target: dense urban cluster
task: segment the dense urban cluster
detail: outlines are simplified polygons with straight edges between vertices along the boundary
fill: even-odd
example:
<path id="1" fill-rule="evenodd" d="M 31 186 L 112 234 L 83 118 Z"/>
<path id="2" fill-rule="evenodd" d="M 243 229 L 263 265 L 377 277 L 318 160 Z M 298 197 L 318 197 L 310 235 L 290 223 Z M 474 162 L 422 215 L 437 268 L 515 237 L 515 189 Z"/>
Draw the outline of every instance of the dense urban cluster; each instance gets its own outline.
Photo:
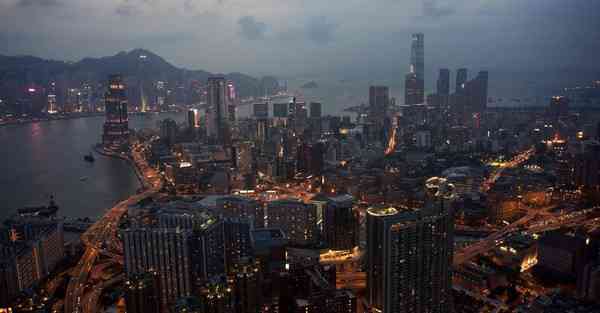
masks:
<path id="1" fill-rule="evenodd" d="M 388 86 L 370 86 L 367 104 L 347 109 L 344 116 L 324 115 L 324 104 L 307 100 L 280 87 L 272 89 L 269 96 L 242 101 L 233 82 L 221 76 L 211 76 L 203 86 L 202 102 L 188 109 L 185 124 L 166 118 L 154 129 L 130 130 L 126 81 L 121 75 L 110 75 L 103 98 L 105 119 L 99 153 L 129 160 L 143 184 L 139 193 L 115 206 L 96 222 L 58 219 L 54 200 L 47 207 L 21 209 L 0 228 L 0 312 L 103 312 L 107 309 L 131 313 L 195 312 L 200 313 L 318 313 L 573 312 L 600 313 L 600 112 L 586 105 L 600 102 L 600 83 L 565 90 L 565 94 L 552 97 L 545 108 L 490 106 L 487 70 L 470 79 L 466 68 L 457 69 L 453 93 L 450 69 L 440 69 L 436 93 L 425 95 L 424 34 L 413 34 L 409 74 L 405 76 L 405 101 L 392 98 Z M 64 231 L 84 229 L 79 243 L 65 245 Z"/>

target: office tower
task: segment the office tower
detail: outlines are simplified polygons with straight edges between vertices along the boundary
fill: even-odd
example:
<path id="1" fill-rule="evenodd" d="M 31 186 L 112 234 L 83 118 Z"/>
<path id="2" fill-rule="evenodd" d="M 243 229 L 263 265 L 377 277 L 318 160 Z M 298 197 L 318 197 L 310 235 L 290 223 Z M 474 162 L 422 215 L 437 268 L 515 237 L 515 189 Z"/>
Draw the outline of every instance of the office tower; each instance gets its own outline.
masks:
<path id="1" fill-rule="evenodd" d="M 261 204 L 254 199 L 236 196 L 226 196 L 216 200 L 216 206 L 219 213 L 221 215 L 225 218 L 244 218 L 252 221 L 253 228 L 264 228 L 264 210 Z"/>
<path id="2" fill-rule="evenodd" d="M 234 268 L 241 260 L 249 258 L 252 255 L 251 246 L 250 232 L 252 229 L 251 221 L 243 218 L 226 218 L 224 221 L 224 235 L 225 257 L 225 261 L 227 272 L 231 272 Z"/>
<path id="3" fill-rule="evenodd" d="M 276 117 L 283 118 L 288 117 L 288 103 L 273 103 L 273 116 Z"/>
<path id="4" fill-rule="evenodd" d="M 207 102 L 210 113 L 211 122 L 207 131 L 208 135 L 214 139 L 217 144 L 228 144 L 230 131 L 229 126 L 229 106 L 228 99 L 229 99 L 227 83 L 223 77 L 209 77 L 207 85 Z"/>
<path id="5" fill-rule="evenodd" d="M 561 96 L 553 96 L 547 109 L 547 117 L 552 123 L 556 123 L 559 119 L 568 115 L 569 105 L 569 99 L 565 97 Z"/>
<path id="6" fill-rule="evenodd" d="M 389 94 L 389 88 L 386 86 L 370 86 L 369 91 L 369 103 L 371 114 L 375 117 L 383 118 L 387 112 L 390 101 Z"/>
<path id="7" fill-rule="evenodd" d="M 178 129 L 177 123 L 172 119 L 168 118 L 160 122 L 160 137 L 163 142 L 169 146 L 173 145 L 175 142 L 177 137 Z"/>
<path id="8" fill-rule="evenodd" d="M 291 243 L 296 244 L 303 245 L 315 243 L 317 239 L 316 207 L 311 204 L 307 204 L 295 199 L 285 199 L 269 202 L 267 206 L 268 227 L 273 227 L 280 228 L 284 232 Z"/>
<path id="9" fill-rule="evenodd" d="M 485 111 L 487 107 L 488 93 L 488 83 L 489 75 L 488 71 L 480 71 L 472 83 L 473 85 L 473 90 L 470 91 L 471 95 L 471 105 L 473 112 L 481 114 Z"/>
<path id="10" fill-rule="evenodd" d="M 52 82 L 50 85 L 47 97 L 47 105 L 46 109 L 47 113 L 51 114 L 55 114 L 58 113 L 58 109 L 56 91 L 56 83 Z"/>
<path id="11" fill-rule="evenodd" d="M 424 34 L 420 33 L 416 33 L 412 35 L 411 52 L 411 61 L 409 74 L 415 74 L 413 75 L 407 75 L 405 85 L 413 87 L 411 91 L 406 93 L 408 94 L 414 95 L 414 98 L 410 98 L 411 102 L 406 102 L 406 104 L 415 104 L 424 103 Z"/>
<path id="12" fill-rule="evenodd" d="M 161 290 L 160 286 L 159 275 L 154 272 L 148 272 L 146 273 L 133 275 L 126 280 L 125 285 L 125 297 L 127 313 L 161 313 L 160 290 Z"/>
<path id="13" fill-rule="evenodd" d="M 268 106 L 268 102 L 262 102 L 258 103 L 254 103 L 253 106 L 253 116 L 258 119 L 264 119 L 268 118 L 269 114 Z"/>
<path id="14" fill-rule="evenodd" d="M 310 118 L 321 118 L 322 114 L 322 104 L 318 102 L 311 102 L 310 105 Z"/>
<path id="15" fill-rule="evenodd" d="M 260 311 L 262 300 L 262 290 L 263 286 L 261 282 L 260 263 L 249 259 L 245 259 L 240 263 L 235 265 L 229 278 L 230 285 L 232 285 L 233 307 L 235 313 L 259 313 Z"/>
<path id="16" fill-rule="evenodd" d="M 122 77 L 119 75 L 111 75 L 109 78 L 109 82 L 108 91 L 105 95 L 105 109 L 106 119 L 104 124 L 103 143 L 106 146 L 122 147 L 127 145 L 129 139 L 128 116 L 128 103 L 126 93 L 126 89 Z"/>
<path id="17" fill-rule="evenodd" d="M 462 93 L 464 86 L 468 79 L 468 73 L 466 68 L 459 68 L 456 73 L 456 80 L 455 93 L 458 94 Z"/>
<path id="18" fill-rule="evenodd" d="M 211 218 L 199 225 L 195 226 L 191 242 L 192 252 L 191 250 L 192 264 L 192 270 L 194 274 L 194 282 L 196 286 L 200 284 L 225 274 L 225 250 L 224 225 L 223 221 L 215 218 Z"/>
<path id="19" fill-rule="evenodd" d="M 453 218 L 450 209 L 441 202 L 439 205 L 421 209 L 395 208 L 370 208 L 367 213 L 367 275 L 368 301 L 377 312 L 388 313 L 397 313 L 412 312 L 416 313 L 433 312 L 450 312 L 451 271 L 453 252 Z"/>
<path id="20" fill-rule="evenodd" d="M 437 94 L 441 96 L 448 96 L 450 93 L 450 73 L 449 69 L 440 69 L 439 74 L 439 76 L 437 82 Z"/>
<path id="21" fill-rule="evenodd" d="M 234 83 L 232 81 L 228 81 L 227 83 L 227 87 L 226 91 L 227 95 L 227 99 L 228 107 L 227 105 L 228 113 L 228 120 L 231 126 L 232 125 L 234 124 L 236 120 L 237 101 L 237 95 Z"/>
<path id="22" fill-rule="evenodd" d="M 191 129 L 196 129 L 201 127 L 201 118 L 200 113 L 198 109 L 190 109 L 188 112 L 188 127 Z"/>
<path id="23" fill-rule="evenodd" d="M 596 189 L 600 187 L 600 143 L 592 140 L 584 142 L 583 151 L 575 156 L 574 172 L 575 184 L 579 187 L 593 188 Z"/>
<path id="24" fill-rule="evenodd" d="M 334 250 L 350 250 L 358 245 L 359 230 L 358 223 L 358 212 L 354 211 L 353 206 L 353 197 L 347 194 L 334 197 L 328 198 L 323 211 L 323 230 L 324 238 L 328 248 Z"/>
<path id="25" fill-rule="evenodd" d="M 417 77 L 415 73 L 408 73 L 405 78 L 405 104 L 410 105 L 419 104 L 423 103 L 423 96 L 420 84 L 421 84 Z"/>
<path id="26" fill-rule="evenodd" d="M 324 165 L 324 161 L 325 145 L 318 142 L 314 144 L 301 144 L 297 151 L 297 164 L 296 168 L 299 173 L 304 173 L 307 177 L 309 174 L 314 175 L 321 175 Z"/>
<path id="27" fill-rule="evenodd" d="M 192 266 L 191 262 L 192 252 L 190 248 L 192 238 L 191 233 L 180 228 L 172 229 L 163 228 L 147 229 L 137 228 L 139 229 L 129 229 L 122 232 L 125 270 L 129 278 L 152 271 L 158 273 L 159 277 L 161 307 L 167 307 L 178 299 L 190 295 L 192 288 Z"/>

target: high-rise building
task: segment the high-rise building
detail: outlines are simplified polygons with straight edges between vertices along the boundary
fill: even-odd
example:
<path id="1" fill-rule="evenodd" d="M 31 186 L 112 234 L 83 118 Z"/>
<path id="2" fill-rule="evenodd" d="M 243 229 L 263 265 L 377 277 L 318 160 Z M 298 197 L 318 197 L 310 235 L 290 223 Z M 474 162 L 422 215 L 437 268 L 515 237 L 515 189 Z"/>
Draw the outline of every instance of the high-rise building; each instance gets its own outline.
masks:
<path id="1" fill-rule="evenodd" d="M 358 212 L 353 209 L 353 197 L 350 195 L 341 195 L 334 197 L 328 198 L 325 206 L 323 210 L 323 230 L 324 238 L 329 249 L 336 250 L 350 250 L 358 245 L 359 231 Z"/>
<path id="2" fill-rule="evenodd" d="M 126 280 L 125 285 L 125 297 L 127 313 L 161 313 L 160 290 L 161 290 L 160 286 L 159 275 L 153 271 L 141 274 L 133 275 Z"/>
<path id="3" fill-rule="evenodd" d="M 450 93 L 450 70 L 445 68 L 439 70 L 439 76 L 437 82 L 437 94 L 441 96 L 448 96 Z"/>
<path id="4" fill-rule="evenodd" d="M 196 129 L 201 127 L 201 118 L 200 113 L 198 109 L 190 109 L 188 112 L 188 127 L 191 129 Z"/>
<path id="5" fill-rule="evenodd" d="M 194 227 L 193 235 L 191 239 L 191 244 L 192 270 L 194 274 L 194 283 L 198 285 L 224 275 L 226 271 L 225 251 L 226 251 L 224 222 L 215 218 L 211 218 Z"/>
<path id="6" fill-rule="evenodd" d="M 227 84 L 227 90 L 226 88 L 227 98 L 228 120 L 231 125 L 235 124 L 237 113 L 236 115 L 237 107 L 237 95 L 235 87 L 233 81 L 228 81 Z"/>
<path id="7" fill-rule="evenodd" d="M 415 313 L 434 312 L 439 313 L 450 312 L 451 272 L 453 249 L 453 218 L 450 209 L 442 204 L 421 209 L 395 208 L 370 208 L 367 213 L 367 275 L 368 301 L 375 311 L 385 313 L 400 313 L 411 312 Z"/>
<path id="8" fill-rule="evenodd" d="M 258 119 L 264 119 L 268 118 L 269 115 L 268 104 L 267 102 L 259 102 L 253 104 L 253 116 Z"/>
<path id="9" fill-rule="evenodd" d="M 261 283 L 260 263 L 247 258 L 241 263 L 237 264 L 233 269 L 229 278 L 230 283 L 232 286 L 234 313 L 257 313 L 261 312 L 262 292 L 263 285 Z"/>
<path id="10" fill-rule="evenodd" d="M 190 245 L 192 236 L 190 231 L 183 230 L 179 228 L 167 228 L 145 229 L 139 228 L 137 229 L 129 229 L 122 232 L 124 252 L 125 268 L 128 277 L 132 277 L 152 271 L 157 272 L 159 277 L 161 307 L 168 307 L 180 298 L 190 296 L 192 289 L 192 270 Z"/>
<path id="11" fill-rule="evenodd" d="M 216 206 L 219 213 L 226 218 L 242 218 L 250 220 L 253 228 L 264 228 L 264 210 L 261 204 L 254 199 L 236 196 L 226 196 L 228 197 L 223 197 L 216 200 Z"/>
<path id="12" fill-rule="evenodd" d="M 108 91 L 105 95 L 105 107 L 106 119 L 104 124 L 103 139 L 104 146 L 123 147 L 128 144 L 129 137 L 128 118 L 128 103 L 126 93 L 126 88 L 123 79 L 120 75 L 110 75 L 109 82 Z"/>
<path id="13" fill-rule="evenodd" d="M 289 239 L 291 243 L 302 245 L 315 243 L 317 239 L 317 231 L 316 208 L 313 204 L 307 204 L 295 199 L 286 199 L 269 202 L 267 206 L 268 226 L 279 228 L 284 232 Z"/>
<path id="14" fill-rule="evenodd" d="M 288 103 L 273 103 L 273 116 L 275 117 L 284 118 L 288 117 Z"/>
<path id="15" fill-rule="evenodd" d="M 408 73 L 405 78 L 405 104 L 410 105 L 419 104 L 423 103 L 423 96 L 421 87 L 421 83 L 417 77 L 415 73 Z"/>
<path id="16" fill-rule="evenodd" d="M 389 89 L 387 86 L 370 86 L 369 91 L 369 104 L 372 117 L 379 117 L 383 118 L 387 112 L 389 104 L 390 104 Z"/>
<path id="17" fill-rule="evenodd" d="M 311 102 L 310 105 L 310 117 L 313 118 L 321 118 L 322 114 L 322 104 L 319 102 Z"/>
<path id="18" fill-rule="evenodd" d="M 11 248 L 0 243 L 0 311 L 4 308 L 9 307 L 13 300 L 19 293 L 16 271 L 14 260 L 12 256 L 12 250 Z"/>
<path id="19" fill-rule="evenodd" d="M 161 140 L 169 146 L 173 145 L 175 143 L 178 131 L 178 127 L 176 122 L 172 119 L 168 118 L 160 122 L 160 134 Z"/>
<path id="20" fill-rule="evenodd" d="M 250 233 L 252 229 L 251 221 L 243 218 L 226 218 L 224 221 L 224 232 L 225 254 L 225 262 L 228 274 L 229 274 L 240 261 L 251 257 L 252 253 Z"/>
<path id="21" fill-rule="evenodd" d="M 574 174 L 575 182 L 576 186 L 596 189 L 600 188 L 600 142 L 590 140 L 583 143 L 583 152 L 576 155 L 574 167 Z"/>
<path id="22" fill-rule="evenodd" d="M 228 144 L 230 141 L 230 135 L 229 122 L 230 118 L 229 113 L 229 98 L 230 98 L 228 85 L 226 81 L 223 77 L 209 77 L 207 85 L 207 101 L 210 118 L 213 120 L 209 123 L 207 131 L 208 136 L 213 138 L 214 141 L 219 144 Z"/>
<path id="23" fill-rule="evenodd" d="M 412 34 L 411 53 L 410 68 L 409 75 L 406 76 L 405 86 L 410 87 L 412 91 L 404 93 L 407 95 L 413 95 L 410 97 L 406 96 L 406 104 L 417 104 L 424 103 L 424 34 L 420 33 Z"/>
<path id="24" fill-rule="evenodd" d="M 466 68 L 459 68 L 456 73 L 456 80 L 455 93 L 460 94 L 464 88 L 464 86 L 468 79 L 468 72 Z"/>

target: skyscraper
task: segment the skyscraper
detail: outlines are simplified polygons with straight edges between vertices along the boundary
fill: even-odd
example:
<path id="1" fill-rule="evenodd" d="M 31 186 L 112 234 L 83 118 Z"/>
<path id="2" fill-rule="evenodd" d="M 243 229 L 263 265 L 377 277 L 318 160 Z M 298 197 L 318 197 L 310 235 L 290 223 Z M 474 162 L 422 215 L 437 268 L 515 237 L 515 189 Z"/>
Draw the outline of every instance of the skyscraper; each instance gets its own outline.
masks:
<path id="1" fill-rule="evenodd" d="M 386 313 L 400 313 L 411 312 L 416 313 L 433 312 L 437 313 L 450 312 L 451 264 L 453 252 L 453 220 L 450 210 L 441 203 L 439 205 L 421 209 L 395 208 L 370 208 L 367 213 L 367 261 L 368 265 L 367 274 L 368 299 L 371 306 L 379 312 Z"/>
<path id="2" fill-rule="evenodd" d="M 406 100 L 406 104 L 424 103 L 424 34 L 420 33 L 412 34 L 411 52 L 410 69 L 409 74 L 415 74 L 413 75 L 407 75 L 405 85 L 409 85 L 413 89 L 410 93 L 414 98 L 410 97 L 410 102 L 407 96 Z M 409 84 L 407 80 L 414 80 L 414 83 Z M 409 92 L 405 93 L 409 94 Z"/>
<path id="3" fill-rule="evenodd" d="M 120 147 L 127 145 L 129 137 L 128 118 L 128 103 L 126 93 L 126 88 L 121 75 L 111 75 L 109 78 L 109 82 L 108 91 L 105 95 L 105 108 L 106 118 L 103 131 L 103 143 L 105 146 Z"/>
<path id="4" fill-rule="evenodd" d="M 200 113 L 198 109 L 190 109 L 188 112 L 188 127 L 191 129 L 199 128 L 200 126 L 201 121 L 200 120 Z"/>
<path id="5" fill-rule="evenodd" d="M 322 106 L 320 102 L 311 102 L 310 105 L 310 117 L 313 118 L 321 118 L 322 114 Z"/>
<path id="6" fill-rule="evenodd" d="M 317 229 L 316 206 L 310 204 L 306 204 L 298 200 L 292 199 L 286 199 L 269 202 L 267 206 L 268 226 L 271 227 L 281 228 L 292 243 L 301 245 L 306 244 L 311 244 L 315 242 L 317 238 Z"/>
<path id="7" fill-rule="evenodd" d="M 455 93 L 459 94 L 463 92 L 462 91 L 464 87 L 464 85 L 467 81 L 468 77 L 468 73 L 466 68 L 459 68 L 457 71 L 456 76 L 456 80 Z"/>
<path id="8" fill-rule="evenodd" d="M 450 93 L 450 73 L 449 69 L 442 68 L 439 72 L 439 76 L 437 82 L 437 94 L 440 96 L 448 96 Z"/>
<path id="9" fill-rule="evenodd" d="M 379 117 L 383 118 L 384 117 L 390 103 L 389 90 L 388 86 L 370 86 L 369 91 L 369 104 L 372 117 Z"/>
<path id="10" fill-rule="evenodd" d="M 359 233 L 358 228 L 358 213 L 353 210 L 353 197 L 350 195 L 340 195 L 340 196 L 329 198 L 324 208 L 323 215 L 323 231 L 325 239 L 329 249 L 338 250 L 350 250 L 357 246 Z"/>
<path id="11" fill-rule="evenodd" d="M 210 117 L 212 120 L 207 130 L 208 136 L 213 138 L 217 144 L 228 144 L 230 131 L 229 126 L 230 115 L 229 112 L 229 107 L 230 89 L 226 81 L 223 77 L 208 77 L 207 98 L 208 109 L 210 112 Z"/>
<path id="12" fill-rule="evenodd" d="M 125 297 L 127 312 L 130 313 L 160 313 L 160 287 L 158 274 L 153 272 L 149 272 L 144 274 L 132 275 L 125 283 Z"/>
<path id="13" fill-rule="evenodd" d="M 183 231 L 179 228 L 175 229 L 159 228 L 155 229 L 130 229 L 122 232 L 124 252 L 125 270 L 129 278 L 152 271 L 157 272 L 159 276 L 160 292 L 160 303 L 163 308 L 167 307 L 179 298 L 189 296 L 192 290 L 191 265 L 191 253 L 190 249 L 191 233 L 187 231 Z"/>
<path id="14" fill-rule="evenodd" d="M 423 91 L 421 88 L 421 83 L 417 77 L 416 73 L 408 73 L 405 78 L 405 104 L 410 105 L 423 103 Z"/>

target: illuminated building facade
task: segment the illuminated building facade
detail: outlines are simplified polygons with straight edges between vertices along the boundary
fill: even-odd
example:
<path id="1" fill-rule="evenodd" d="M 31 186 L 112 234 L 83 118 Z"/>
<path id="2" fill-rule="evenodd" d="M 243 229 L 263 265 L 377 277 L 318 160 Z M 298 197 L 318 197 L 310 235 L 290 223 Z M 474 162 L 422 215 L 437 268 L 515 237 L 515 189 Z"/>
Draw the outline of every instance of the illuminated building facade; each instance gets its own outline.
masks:
<path id="1" fill-rule="evenodd" d="M 316 206 L 310 204 L 306 204 L 298 200 L 292 199 L 270 201 L 267 206 L 268 226 L 279 228 L 287 235 L 291 243 L 302 245 L 315 243 L 317 239 L 317 231 Z"/>
<path id="2" fill-rule="evenodd" d="M 412 312 L 416 313 L 433 312 L 439 313 L 450 312 L 451 272 L 453 249 L 453 219 L 449 209 L 441 205 L 415 210 L 403 208 L 370 208 L 367 213 L 367 265 L 367 298 L 371 307 L 377 312 L 388 313 L 397 313 Z"/>
<path id="3" fill-rule="evenodd" d="M 196 129 L 201 127 L 201 117 L 200 113 L 198 109 L 190 109 L 188 112 L 188 127 L 191 129 Z"/>
<path id="4" fill-rule="evenodd" d="M 131 276 L 125 283 L 125 294 L 126 308 L 128 313 L 161 313 L 160 302 L 160 283 L 158 274 L 153 272 L 149 272 L 142 274 Z"/>
<path id="5" fill-rule="evenodd" d="M 128 116 L 128 103 L 126 93 L 126 88 L 123 79 L 120 75 L 111 75 L 109 79 L 109 84 L 108 91 L 105 95 L 105 110 L 106 118 L 103 130 L 103 144 L 106 146 L 122 147 L 127 145 L 129 139 Z"/>
<path id="6" fill-rule="evenodd" d="M 181 297 L 185 297 L 191 294 L 192 272 L 190 244 L 191 238 L 191 232 L 178 229 L 168 228 L 146 229 L 129 229 L 122 232 L 125 267 L 128 278 L 154 271 L 158 273 L 159 277 L 161 307 L 167 307 Z"/>
<path id="7" fill-rule="evenodd" d="M 242 218 L 250 220 L 253 228 L 264 228 L 264 210 L 261 204 L 254 199 L 236 196 L 226 196 L 228 197 L 223 197 L 216 200 L 216 206 L 222 216 L 226 218 Z"/>

